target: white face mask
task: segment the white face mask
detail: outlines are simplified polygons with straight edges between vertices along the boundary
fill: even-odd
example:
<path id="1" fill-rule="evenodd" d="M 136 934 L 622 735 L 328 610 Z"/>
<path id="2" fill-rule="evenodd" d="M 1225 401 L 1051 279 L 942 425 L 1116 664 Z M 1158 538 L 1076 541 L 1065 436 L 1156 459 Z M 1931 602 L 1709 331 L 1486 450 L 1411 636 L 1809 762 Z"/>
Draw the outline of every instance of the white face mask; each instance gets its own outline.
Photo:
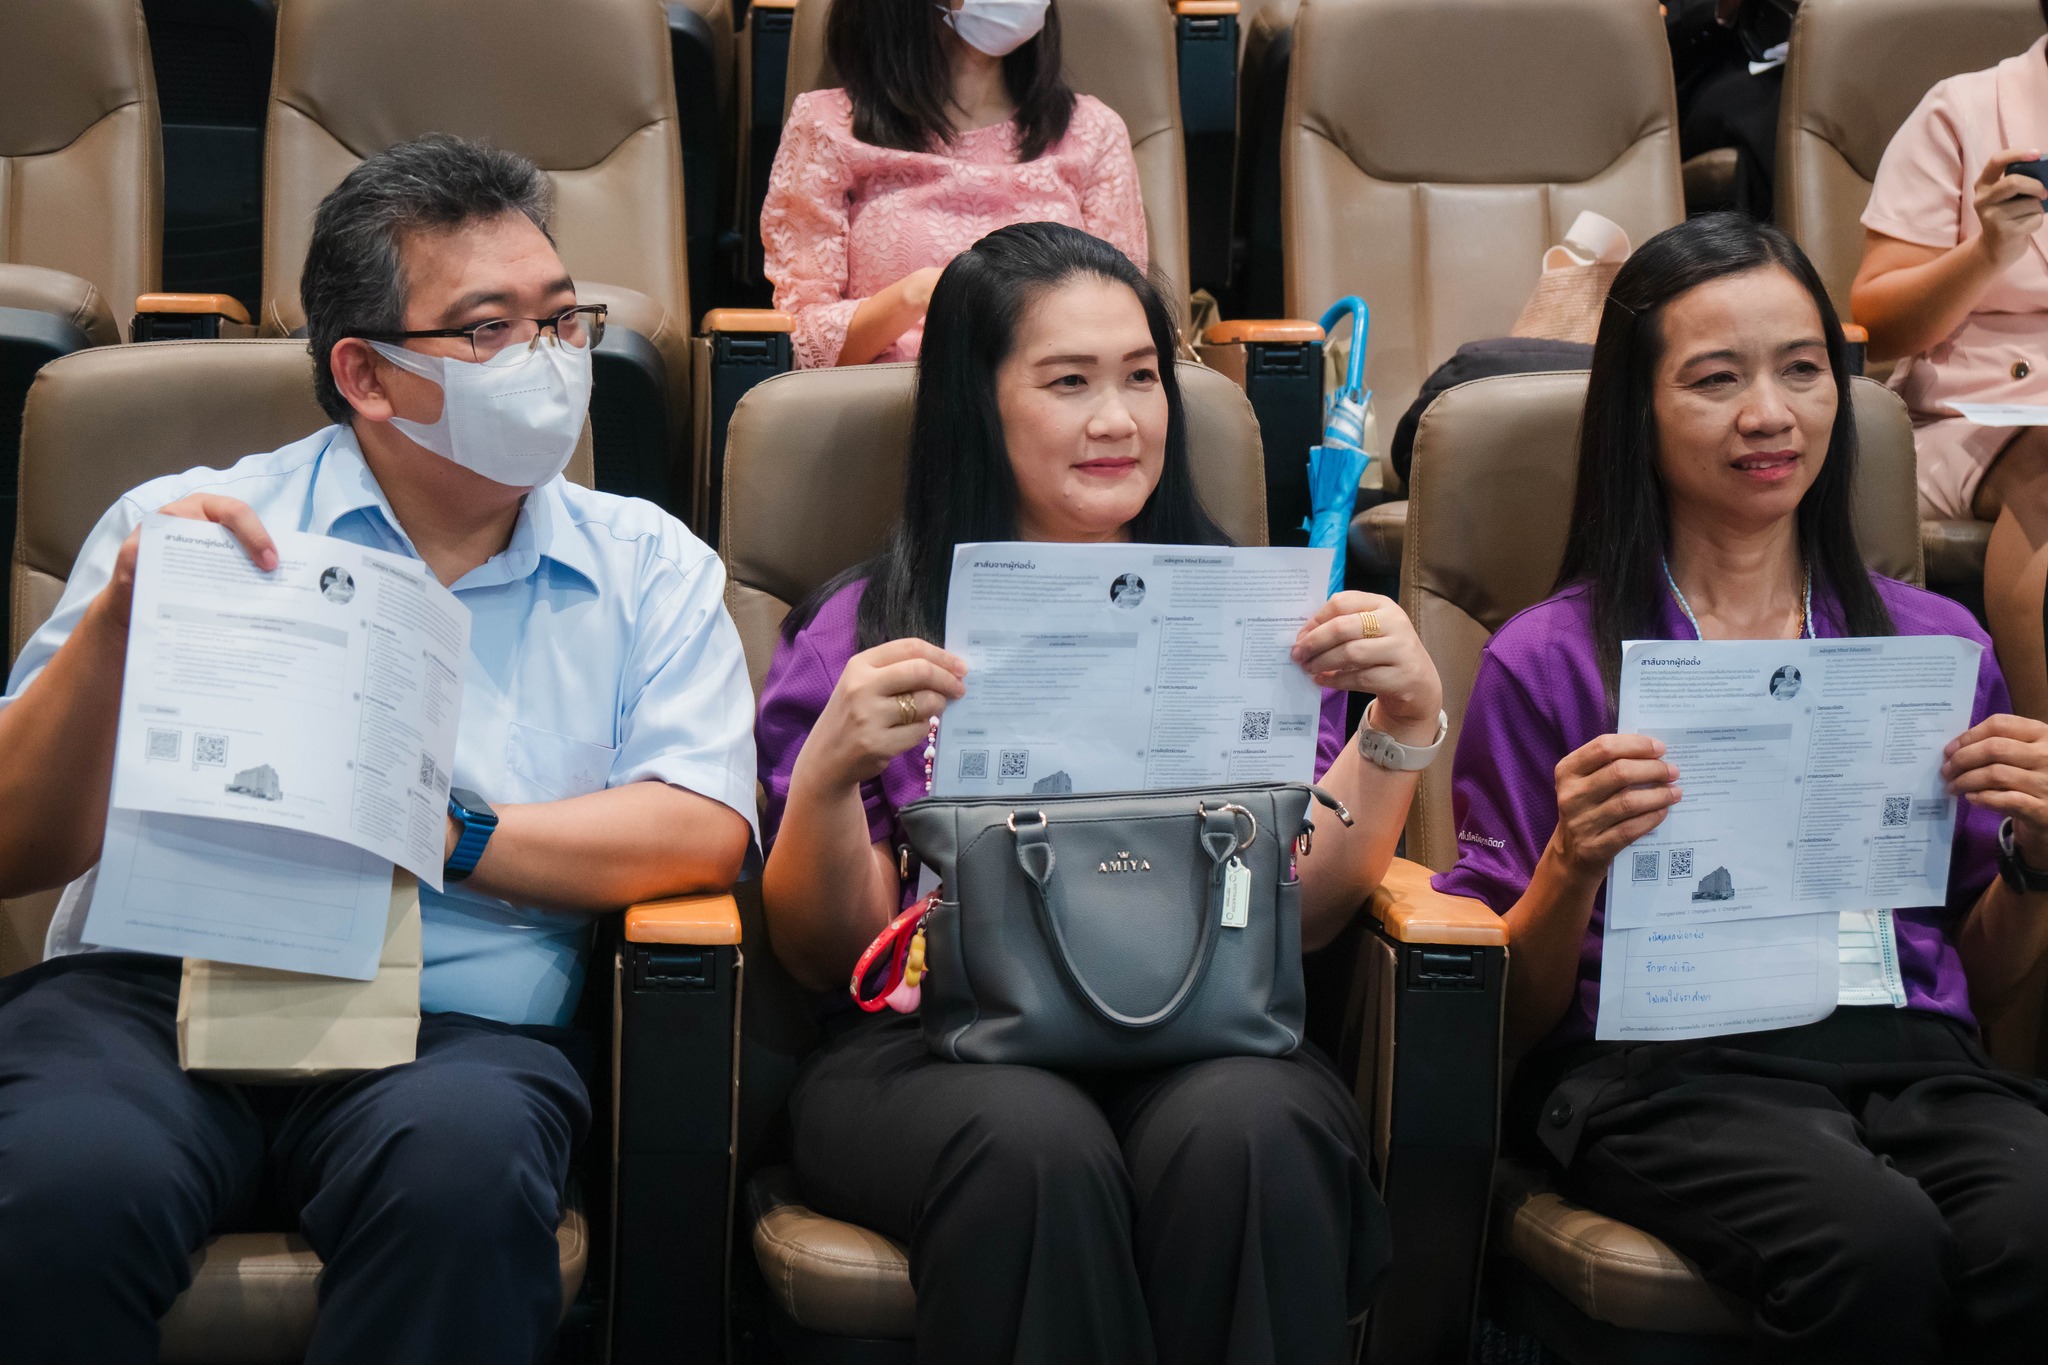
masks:
<path id="1" fill-rule="evenodd" d="M 963 42 L 988 56 L 1000 58 L 1006 56 L 1034 38 L 1042 30 L 1050 0 L 961 0 L 960 9 L 952 10 L 943 5 L 937 6 Z"/>
<path id="2" fill-rule="evenodd" d="M 515 487 L 538 487 L 563 472 L 573 454 L 586 418 L 592 386 L 591 350 L 561 345 L 545 333 L 536 345 L 512 344 L 489 361 L 481 363 L 423 354 L 373 340 L 367 343 L 397 367 L 438 384 L 444 393 L 440 418 L 431 425 L 393 416 L 391 424 L 424 448 L 496 482 Z"/>

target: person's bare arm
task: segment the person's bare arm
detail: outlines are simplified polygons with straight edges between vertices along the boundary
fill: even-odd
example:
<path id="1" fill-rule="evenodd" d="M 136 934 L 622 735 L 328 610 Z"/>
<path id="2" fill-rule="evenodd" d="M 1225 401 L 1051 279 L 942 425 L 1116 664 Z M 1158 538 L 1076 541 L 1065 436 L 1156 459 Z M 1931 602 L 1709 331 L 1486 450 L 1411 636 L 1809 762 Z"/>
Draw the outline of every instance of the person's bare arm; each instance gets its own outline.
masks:
<path id="1" fill-rule="evenodd" d="M 1434 740 L 1442 707 L 1441 682 L 1411 623 L 1396 602 L 1378 595 L 1346 591 L 1335 594 L 1299 632 L 1291 655 L 1320 686 L 1375 694 L 1365 718 L 1405 745 L 1426 746 Z M 1319 783 L 1347 806 L 1356 823 L 1347 828 L 1330 813 L 1311 811 L 1317 827 L 1310 854 L 1302 862 L 1302 941 L 1306 951 L 1325 945 L 1339 933 L 1382 880 L 1393 858 L 1420 775 L 1387 771 L 1364 759 L 1349 739 Z M 1365 639 L 1360 614 L 1372 612 L 1382 634 Z"/>
<path id="2" fill-rule="evenodd" d="M 1355 820 L 1348 828 L 1331 813 L 1313 806 L 1309 813 L 1316 826 L 1311 850 L 1298 869 L 1302 881 L 1301 930 L 1304 951 L 1312 951 L 1334 940 L 1382 881 L 1395 854 L 1420 774 L 1387 772 L 1361 757 L 1355 743 L 1348 741 L 1318 783 L 1344 804 Z M 1418 725 L 1389 731 L 1404 743 L 1427 745 L 1435 732 L 1435 715 L 1431 715 L 1426 735 Z"/>
<path id="3" fill-rule="evenodd" d="M 1977 307 L 1993 283 L 2024 253 L 2031 234 L 2041 224 L 2042 204 L 2048 188 L 2030 177 L 2004 174 L 2006 164 L 2039 158 L 2039 151 L 2006 148 L 1986 163 L 1973 189 L 1974 209 L 1983 231 L 1946 250 L 1908 242 L 1867 229 L 1865 255 L 1851 289 L 1851 315 L 1869 332 L 1869 357 L 1882 361 L 1923 353 L 1954 332 Z"/>
<path id="4" fill-rule="evenodd" d="M 1603 735 L 1568 755 L 1556 766 L 1559 821 L 1520 899 L 1505 914 L 1513 966 L 1507 985 L 1505 1030 L 1509 1055 L 1519 1056 L 1548 1034 L 1569 1007 L 1576 986 L 1580 952 L 1595 898 L 1614 856 L 1661 823 L 1669 807 L 1680 799 L 1677 768 L 1662 761 L 1663 743 L 1639 735 Z"/>
<path id="5" fill-rule="evenodd" d="M 2048 869 L 2048 724 L 2012 715 L 1994 715 L 1949 744 L 1942 775 L 1963 800 L 2013 819 L 2015 848 L 2029 868 Z M 1956 939 L 1974 1009 L 1982 1016 L 1995 1015 L 2007 1004 L 2048 951 L 2048 892 L 2016 892 L 1995 879 L 1973 906 Z"/>
<path id="6" fill-rule="evenodd" d="M 764 871 L 762 893 L 769 932 L 779 961 L 802 983 L 822 991 L 844 982 L 861 953 L 897 912 L 901 888 L 887 843 L 871 841 L 860 786 L 881 773 L 893 758 L 926 740 L 929 718 L 963 693 L 964 665 L 955 657 L 919 638 L 891 641 L 852 658 L 799 753 L 782 819 Z M 908 697 L 914 718 L 906 718 L 901 698 Z"/>
<path id="7" fill-rule="evenodd" d="M 0 837 L 0 896 L 20 895 L 61 885 L 79 876 L 97 861 L 104 838 L 139 537 L 131 532 L 119 550 L 109 582 L 88 605 L 78 625 L 23 694 L 0 712 Z M 276 547 L 251 508 L 236 499 L 197 493 L 160 508 L 163 514 L 227 525 L 259 568 L 275 568 Z"/>
<path id="8" fill-rule="evenodd" d="M 659 781 L 641 781 L 554 802 L 493 805 L 500 821 L 464 888 L 513 902 L 558 911 L 603 912 L 658 897 L 723 890 L 737 881 L 751 836 L 745 818 L 721 802 Z M 458 830 L 451 819 L 446 849 L 452 855 Z"/>
<path id="9" fill-rule="evenodd" d="M 885 351 L 912 326 L 925 316 L 933 289 L 942 271 L 936 267 L 926 267 L 910 274 L 861 301 L 851 318 L 837 364 L 843 366 L 869 363 Z"/>

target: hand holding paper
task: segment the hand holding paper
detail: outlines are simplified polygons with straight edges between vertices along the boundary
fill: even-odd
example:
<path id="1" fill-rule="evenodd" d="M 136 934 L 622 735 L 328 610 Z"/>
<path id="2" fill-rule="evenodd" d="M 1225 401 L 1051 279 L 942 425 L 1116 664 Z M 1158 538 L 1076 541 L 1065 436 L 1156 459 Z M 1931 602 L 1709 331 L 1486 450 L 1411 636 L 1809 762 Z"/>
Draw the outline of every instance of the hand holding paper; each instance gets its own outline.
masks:
<path id="1" fill-rule="evenodd" d="M 1683 792 L 1676 784 L 1681 773 L 1664 759 L 1665 745 L 1661 740 L 1634 734 L 1611 734 L 1596 738 L 1562 760 L 1558 780 L 1559 817 L 1555 838 L 1565 862 L 1586 887 L 1596 885 L 1622 851 L 1657 828 Z"/>
<path id="2" fill-rule="evenodd" d="M 283 532 L 268 538 L 272 569 L 253 565 L 243 546 L 250 527 L 154 515 L 139 530 L 108 832 L 84 937 L 102 945 L 347 976 L 373 974 L 382 933 L 378 903 L 396 862 L 438 890 L 469 627 L 468 611 L 415 561 L 326 537 Z"/>
<path id="3" fill-rule="evenodd" d="M 938 795 L 1129 791 L 1261 780 L 1309 780 L 1314 769 L 1322 697 L 1290 653 L 1303 626 L 1324 601 L 1329 549 L 1031 543 L 962 544 L 955 549 L 947 612 L 947 649 L 968 665 L 964 695 L 947 707 L 933 774 Z"/>
<path id="4" fill-rule="evenodd" d="M 1956 816 L 1942 767 L 1972 711 L 1980 646 L 1951 636 L 1845 640 L 1629 642 L 1624 648 L 1618 725 L 1663 750 L 1661 762 L 1639 759 L 1618 777 L 1634 780 L 1606 800 L 1641 799 L 1661 782 L 1653 767 L 1674 767 L 1685 792 L 1615 854 L 1607 877 L 1598 1037 L 1676 1039 L 1786 1027 L 1823 1018 L 1839 1004 L 1903 1003 L 1890 910 L 1943 903 Z M 1575 803 L 1560 785 L 1560 840 L 1580 805 L 1599 810 L 1600 790 Z M 1628 743 L 1612 735 L 1590 747 Z"/>
<path id="5" fill-rule="evenodd" d="M 1618 929 L 1942 903 L 1956 814 L 1939 775 L 1944 747 L 1969 725 L 1980 646 L 1953 636 L 1916 636 L 1858 640 L 1629 642 L 1624 649 L 1618 724 L 1623 730 L 1659 739 L 1682 776 L 1685 798 L 1655 830 L 1639 839 L 1615 860 L 1608 882 L 1607 924 Z"/>

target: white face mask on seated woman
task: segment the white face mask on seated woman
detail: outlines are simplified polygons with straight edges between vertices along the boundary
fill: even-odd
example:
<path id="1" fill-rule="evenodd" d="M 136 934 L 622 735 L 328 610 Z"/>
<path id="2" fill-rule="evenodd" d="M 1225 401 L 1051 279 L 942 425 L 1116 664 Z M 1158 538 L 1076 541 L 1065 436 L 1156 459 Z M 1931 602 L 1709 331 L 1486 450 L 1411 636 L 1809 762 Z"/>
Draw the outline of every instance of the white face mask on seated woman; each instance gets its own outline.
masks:
<path id="1" fill-rule="evenodd" d="M 999 58 L 1009 55 L 1037 36 L 1043 27 L 1050 0 L 960 0 L 959 8 L 936 6 L 963 42 L 988 56 Z"/>

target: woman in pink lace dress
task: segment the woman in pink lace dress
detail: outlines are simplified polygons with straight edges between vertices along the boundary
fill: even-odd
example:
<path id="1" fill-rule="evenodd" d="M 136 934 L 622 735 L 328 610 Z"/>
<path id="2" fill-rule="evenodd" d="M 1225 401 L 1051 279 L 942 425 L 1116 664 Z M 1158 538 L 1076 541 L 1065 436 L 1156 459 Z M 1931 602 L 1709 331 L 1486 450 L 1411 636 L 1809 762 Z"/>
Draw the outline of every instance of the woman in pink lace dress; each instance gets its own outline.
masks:
<path id="1" fill-rule="evenodd" d="M 845 87 L 799 95 L 786 122 L 764 203 L 761 228 L 775 307 L 793 315 L 795 363 L 802 368 L 915 359 L 931 289 L 944 265 L 987 233 L 1015 222 L 1052 221 L 1080 228 L 1113 243 L 1143 270 L 1149 261 L 1137 169 L 1122 119 L 1099 100 L 1071 92 L 1061 74 L 1060 26 L 1049 0 L 922 0 L 835 0 L 827 31 L 827 49 Z"/>

